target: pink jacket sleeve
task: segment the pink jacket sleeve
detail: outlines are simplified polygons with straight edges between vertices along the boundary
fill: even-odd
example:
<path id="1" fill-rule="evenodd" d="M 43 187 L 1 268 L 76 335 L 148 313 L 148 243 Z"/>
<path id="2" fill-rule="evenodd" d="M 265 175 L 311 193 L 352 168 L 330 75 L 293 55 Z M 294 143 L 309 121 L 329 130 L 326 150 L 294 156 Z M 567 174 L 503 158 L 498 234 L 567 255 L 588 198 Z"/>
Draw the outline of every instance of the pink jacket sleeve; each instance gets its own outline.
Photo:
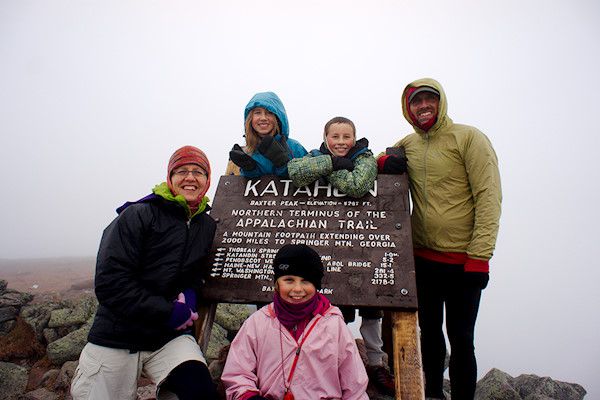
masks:
<path id="1" fill-rule="evenodd" d="M 339 376 L 343 400 L 368 400 L 369 398 L 366 392 L 368 381 L 368 377 L 362 360 L 359 355 L 355 340 L 352 336 L 350 330 L 340 318 L 339 333 Z"/>
<path id="2" fill-rule="evenodd" d="M 226 400 L 233 400 L 244 399 L 248 397 L 247 393 L 252 391 L 259 395 L 258 382 L 258 378 L 256 374 L 257 365 L 257 361 L 255 353 L 256 345 L 256 327 L 254 323 L 255 318 L 251 316 L 244 323 L 235 338 L 231 344 L 221 379 L 226 389 Z"/>

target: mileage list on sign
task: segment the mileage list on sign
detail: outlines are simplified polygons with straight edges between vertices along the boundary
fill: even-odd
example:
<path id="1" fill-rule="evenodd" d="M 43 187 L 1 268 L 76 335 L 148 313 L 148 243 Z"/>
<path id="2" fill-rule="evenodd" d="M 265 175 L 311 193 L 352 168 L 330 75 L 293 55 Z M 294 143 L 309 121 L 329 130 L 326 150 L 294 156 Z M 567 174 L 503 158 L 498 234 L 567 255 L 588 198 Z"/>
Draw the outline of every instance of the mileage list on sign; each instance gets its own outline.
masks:
<path id="1" fill-rule="evenodd" d="M 279 249 L 286 244 L 305 244 L 314 248 L 321 256 L 325 269 L 322 292 L 336 305 L 368 306 L 383 308 L 416 308 L 416 295 L 409 212 L 408 185 L 405 175 L 379 175 L 369 193 L 360 199 L 351 198 L 329 185 L 318 182 L 298 189 L 288 180 L 271 176 L 249 179 L 237 176 L 221 176 L 210 215 L 218 222 L 203 298 L 223 302 L 250 303 L 272 300 L 273 282 L 272 260 Z"/>

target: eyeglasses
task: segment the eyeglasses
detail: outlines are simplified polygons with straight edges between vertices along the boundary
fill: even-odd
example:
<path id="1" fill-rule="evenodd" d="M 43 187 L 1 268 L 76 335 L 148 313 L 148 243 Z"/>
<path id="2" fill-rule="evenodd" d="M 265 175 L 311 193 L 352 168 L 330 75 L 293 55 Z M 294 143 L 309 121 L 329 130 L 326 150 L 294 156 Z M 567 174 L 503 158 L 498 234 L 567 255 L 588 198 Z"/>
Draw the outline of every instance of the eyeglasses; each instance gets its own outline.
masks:
<path id="1" fill-rule="evenodd" d="M 186 177 L 191 173 L 194 178 L 207 177 L 207 173 L 205 171 L 201 170 L 181 170 L 173 172 L 173 175 L 175 175 L 181 178 L 185 178 Z"/>

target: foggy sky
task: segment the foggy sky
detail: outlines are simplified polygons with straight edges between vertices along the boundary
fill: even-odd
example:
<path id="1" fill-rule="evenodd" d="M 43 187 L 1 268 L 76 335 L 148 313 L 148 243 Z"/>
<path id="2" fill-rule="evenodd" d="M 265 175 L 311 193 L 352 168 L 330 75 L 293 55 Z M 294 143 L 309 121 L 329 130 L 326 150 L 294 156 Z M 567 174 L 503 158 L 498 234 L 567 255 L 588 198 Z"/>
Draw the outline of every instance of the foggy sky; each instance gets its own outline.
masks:
<path id="1" fill-rule="evenodd" d="M 593 1 L 448 1 L 421 2 L 397 1 L 247 1 L 57 1 L 1 0 L 0 5 L 0 167 L 4 185 L 0 240 L 0 258 L 95 256 L 102 230 L 115 216 L 114 209 L 126 201 L 138 199 L 165 178 L 167 159 L 176 148 L 189 143 L 205 150 L 213 166 L 213 190 L 226 165 L 228 151 L 235 142 L 242 144 L 243 108 L 254 92 L 272 90 L 282 98 L 290 120 L 290 135 L 309 149 L 319 147 L 324 122 L 339 114 L 354 120 L 360 137 L 366 136 L 377 153 L 411 131 L 401 112 L 400 97 L 405 85 L 416 78 L 433 77 L 442 83 L 448 98 L 448 115 L 456 122 L 474 125 L 489 136 L 499 157 L 504 198 L 499 237 L 491 266 L 491 281 L 483 296 L 476 334 L 480 377 L 495 366 L 514 376 L 527 372 L 582 384 L 588 391 L 588 399 L 600 398 L 599 294 L 600 266 L 594 254 L 599 237 L 598 106 L 600 102 L 600 3 Z"/>

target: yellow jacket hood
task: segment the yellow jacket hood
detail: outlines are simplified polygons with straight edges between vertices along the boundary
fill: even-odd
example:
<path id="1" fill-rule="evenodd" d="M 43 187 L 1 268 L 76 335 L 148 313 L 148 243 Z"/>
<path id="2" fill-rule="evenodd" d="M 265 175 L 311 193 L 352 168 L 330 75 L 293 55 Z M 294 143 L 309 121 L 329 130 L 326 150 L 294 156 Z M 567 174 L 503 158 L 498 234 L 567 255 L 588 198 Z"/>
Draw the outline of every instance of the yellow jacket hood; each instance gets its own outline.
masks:
<path id="1" fill-rule="evenodd" d="M 438 91 L 440 95 L 440 99 L 438 111 L 437 120 L 435 123 L 427 132 L 432 134 L 451 121 L 447 115 L 447 101 L 445 93 L 440 83 L 431 78 L 423 78 L 414 81 L 406 86 L 402 95 L 402 104 L 403 114 L 406 119 L 413 127 L 417 133 L 425 133 L 425 131 L 418 126 L 413 119 L 409 110 L 408 97 L 414 90 L 420 87 L 427 86 L 433 88 Z"/>

